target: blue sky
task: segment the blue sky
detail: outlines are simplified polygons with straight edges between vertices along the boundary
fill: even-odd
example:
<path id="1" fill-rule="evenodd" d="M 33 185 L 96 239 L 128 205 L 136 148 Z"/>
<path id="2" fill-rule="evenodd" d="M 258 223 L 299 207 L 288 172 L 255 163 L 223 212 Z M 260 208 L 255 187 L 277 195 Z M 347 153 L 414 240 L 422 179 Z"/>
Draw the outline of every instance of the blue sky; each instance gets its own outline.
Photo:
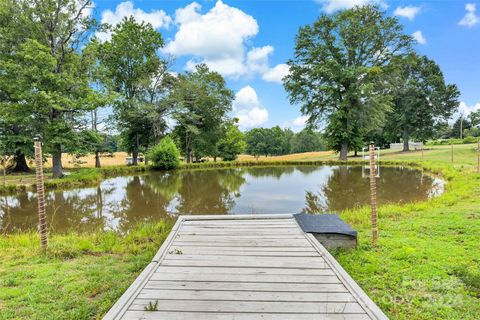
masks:
<path id="1" fill-rule="evenodd" d="M 456 0 L 420 1 L 357 0 L 247 1 L 154 1 L 150 0 L 114 1 L 96 0 L 94 14 L 100 21 L 116 24 L 125 16 L 133 15 L 136 19 L 149 22 L 162 33 L 166 43 L 164 53 L 176 58 L 171 71 L 181 72 L 190 68 L 198 62 L 204 62 L 225 76 L 229 87 L 237 93 L 232 115 L 239 117 L 242 129 L 247 129 L 257 126 L 271 127 L 275 125 L 300 130 L 305 119 L 300 114 L 299 107 L 290 105 L 287 95 L 282 86 L 280 79 L 288 70 L 284 64 L 293 54 L 294 38 L 300 26 L 312 23 L 321 13 L 331 13 L 357 4 L 376 3 L 385 8 L 388 14 L 397 16 L 408 34 L 415 34 L 418 41 L 415 49 L 434 60 L 441 66 L 447 82 L 457 84 L 461 92 L 461 113 L 466 114 L 480 108 L 480 2 Z M 104 39 L 108 39 L 108 34 L 101 34 Z"/>

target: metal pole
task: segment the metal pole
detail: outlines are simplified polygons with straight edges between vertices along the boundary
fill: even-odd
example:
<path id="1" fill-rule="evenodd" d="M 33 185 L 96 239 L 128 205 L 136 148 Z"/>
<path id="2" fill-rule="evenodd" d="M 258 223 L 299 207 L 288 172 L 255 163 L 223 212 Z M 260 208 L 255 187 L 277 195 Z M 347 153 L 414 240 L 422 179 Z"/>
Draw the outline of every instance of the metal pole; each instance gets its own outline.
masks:
<path id="1" fill-rule="evenodd" d="M 424 159 L 424 149 L 422 144 L 421 150 L 422 158 L 422 162 Z"/>
<path id="2" fill-rule="evenodd" d="M 377 210 L 376 187 L 375 164 L 375 150 L 374 145 L 372 142 L 369 147 L 370 157 L 370 182 L 371 200 L 371 204 L 372 214 L 371 218 L 372 222 L 372 244 L 376 244 L 378 236 L 377 221 Z"/>
<path id="3" fill-rule="evenodd" d="M 45 198 L 44 182 L 43 167 L 42 146 L 41 139 L 37 136 L 34 140 L 35 157 L 36 175 L 36 187 L 38 204 L 39 226 L 39 231 L 41 246 L 42 250 L 46 251 L 47 245 L 47 228 L 46 221 Z"/>
<path id="4" fill-rule="evenodd" d="M 454 146 L 452 143 L 451 148 L 451 161 L 453 164 L 454 160 Z"/>

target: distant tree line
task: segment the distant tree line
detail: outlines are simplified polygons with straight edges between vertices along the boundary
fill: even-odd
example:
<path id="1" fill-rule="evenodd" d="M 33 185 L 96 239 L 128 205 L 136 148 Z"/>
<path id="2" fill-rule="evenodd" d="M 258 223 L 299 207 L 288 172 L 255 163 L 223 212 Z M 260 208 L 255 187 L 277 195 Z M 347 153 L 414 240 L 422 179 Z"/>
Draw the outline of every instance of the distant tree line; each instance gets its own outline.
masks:
<path id="1" fill-rule="evenodd" d="M 256 157 L 263 156 L 273 156 L 289 154 L 325 150 L 326 146 L 322 134 L 316 132 L 309 128 L 306 128 L 295 134 L 290 128 L 282 129 L 278 126 L 270 128 L 255 128 L 245 133 L 246 149 L 246 153 L 247 153 Z"/>

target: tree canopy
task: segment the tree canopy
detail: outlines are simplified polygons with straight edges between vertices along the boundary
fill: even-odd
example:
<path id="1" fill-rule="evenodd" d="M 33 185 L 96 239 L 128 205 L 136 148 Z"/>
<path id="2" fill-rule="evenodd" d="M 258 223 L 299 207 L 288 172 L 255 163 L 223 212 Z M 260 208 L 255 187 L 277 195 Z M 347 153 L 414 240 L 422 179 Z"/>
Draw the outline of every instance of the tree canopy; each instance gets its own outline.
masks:
<path id="1" fill-rule="evenodd" d="M 402 54 L 410 50 L 411 37 L 404 34 L 402 27 L 396 18 L 388 16 L 376 6 L 366 5 L 343 11 L 331 15 L 323 14 L 312 24 L 300 28 L 295 40 L 295 51 L 294 58 L 288 61 L 290 73 L 285 79 L 284 85 L 292 103 L 300 104 L 302 113 L 309 116 L 309 124 L 325 123 L 327 137 L 332 148 L 340 152 L 340 159 L 346 160 L 348 151 L 363 134 L 382 125 L 386 113 L 392 107 L 392 99 L 385 82 L 385 68 L 394 56 Z"/>

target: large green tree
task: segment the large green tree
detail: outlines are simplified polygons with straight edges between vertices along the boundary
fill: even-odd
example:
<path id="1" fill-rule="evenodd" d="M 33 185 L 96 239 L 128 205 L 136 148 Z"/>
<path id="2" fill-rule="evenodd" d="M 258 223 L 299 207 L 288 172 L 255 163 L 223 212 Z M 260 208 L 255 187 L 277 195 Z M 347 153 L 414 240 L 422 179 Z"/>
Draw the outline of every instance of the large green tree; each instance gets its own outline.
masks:
<path id="1" fill-rule="evenodd" d="M 114 104 L 115 116 L 122 139 L 127 150 L 132 153 L 133 164 L 138 165 L 138 153 L 145 150 L 153 143 L 151 139 L 155 124 L 151 121 L 152 100 L 146 99 L 148 92 L 159 73 L 164 71 L 166 63 L 158 56 L 158 51 L 163 45 L 162 35 L 154 29 L 150 23 L 137 23 L 133 17 L 129 17 L 113 28 L 111 39 L 101 45 L 100 61 L 105 66 L 107 77 L 111 80 L 112 90 L 119 95 Z"/>
<path id="2" fill-rule="evenodd" d="M 43 135 L 45 151 L 52 155 L 54 177 L 62 177 L 62 151 L 73 150 L 80 144 L 77 133 L 83 129 L 82 118 L 91 107 L 88 102 L 92 92 L 88 82 L 88 74 L 81 62 L 81 54 L 79 47 L 88 32 L 95 28 L 95 21 L 87 14 L 91 5 L 90 0 L 56 0 L 28 1 L 8 1 L 4 3 L 11 15 L 13 26 L 2 23 L 0 34 L 5 43 L 1 47 L 3 80 L 0 86 L 2 98 L 1 114 L 3 130 L 7 132 L 11 142 L 16 139 L 11 145 L 15 150 L 17 157 L 17 164 L 23 162 L 25 154 L 32 151 L 25 145 L 32 144 L 32 136 L 38 134 Z M 10 83 L 4 84 L 7 79 Z"/>
<path id="3" fill-rule="evenodd" d="M 224 125 L 224 136 L 219 140 L 217 145 L 218 155 L 225 161 L 232 161 L 236 159 L 238 155 L 242 153 L 246 149 L 246 144 L 244 134 L 239 130 L 238 125 L 238 120 L 239 119 L 235 118 L 231 121 L 227 121 Z"/>
<path id="4" fill-rule="evenodd" d="M 312 24 L 300 28 L 295 41 L 295 57 L 288 62 L 290 73 L 283 82 L 292 103 L 300 104 L 302 113 L 309 116 L 309 124 L 321 122 L 326 123 L 326 133 L 332 147 L 340 153 L 340 159 L 345 160 L 353 142 L 365 133 L 383 124 L 385 113 L 390 109 L 391 99 L 384 82 L 384 69 L 393 57 L 408 50 L 412 39 L 404 33 L 402 27 L 396 18 L 388 16 L 376 6 L 367 5 L 329 15 L 323 14 Z"/>
<path id="5" fill-rule="evenodd" d="M 196 65 L 195 71 L 189 72 L 178 76 L 178 80 L 168 100 L 175 105 L 176 113 L 173 115 L 177 123 L 175 127 L 174 132 L 180 142 L 182 150 L 187 162 L 191 161 L 193 156 L 199 157 L 206 156 L 214 156 L 218 154 L 217 145 L 218 141 L 222 138 L 222 124 L 227 121 L 227 114 L 231 109 L 233 97 L 233 92 L 226 87 L 226 83 L 224 79 L 219 73 L 209 70 L 205 64 Z"/>
<path id="6" fill-rule="evenodd" d="M 395 57 L 392 61 L 390 68 L 392 76 L 391 80 L 394 98 L 394 106 L 391 113 L 389 114 L 387 126 L 389 135 L 393 136 L 393 139 L 401 137 L 403 140 L 403 150 L 408 152 L 410 138 L 418 139 L 424 141 L 434 136 L 434 130 L 437 124 L 445 121 L 450 118 L 457 108 L 459 104 L 459 91 L 455 85 L 445 83 L 444 77 L 439 66 L 433 61 L 424 56 L 420 56 L 415 53 L 411 53 L 404 57 Z"/>

